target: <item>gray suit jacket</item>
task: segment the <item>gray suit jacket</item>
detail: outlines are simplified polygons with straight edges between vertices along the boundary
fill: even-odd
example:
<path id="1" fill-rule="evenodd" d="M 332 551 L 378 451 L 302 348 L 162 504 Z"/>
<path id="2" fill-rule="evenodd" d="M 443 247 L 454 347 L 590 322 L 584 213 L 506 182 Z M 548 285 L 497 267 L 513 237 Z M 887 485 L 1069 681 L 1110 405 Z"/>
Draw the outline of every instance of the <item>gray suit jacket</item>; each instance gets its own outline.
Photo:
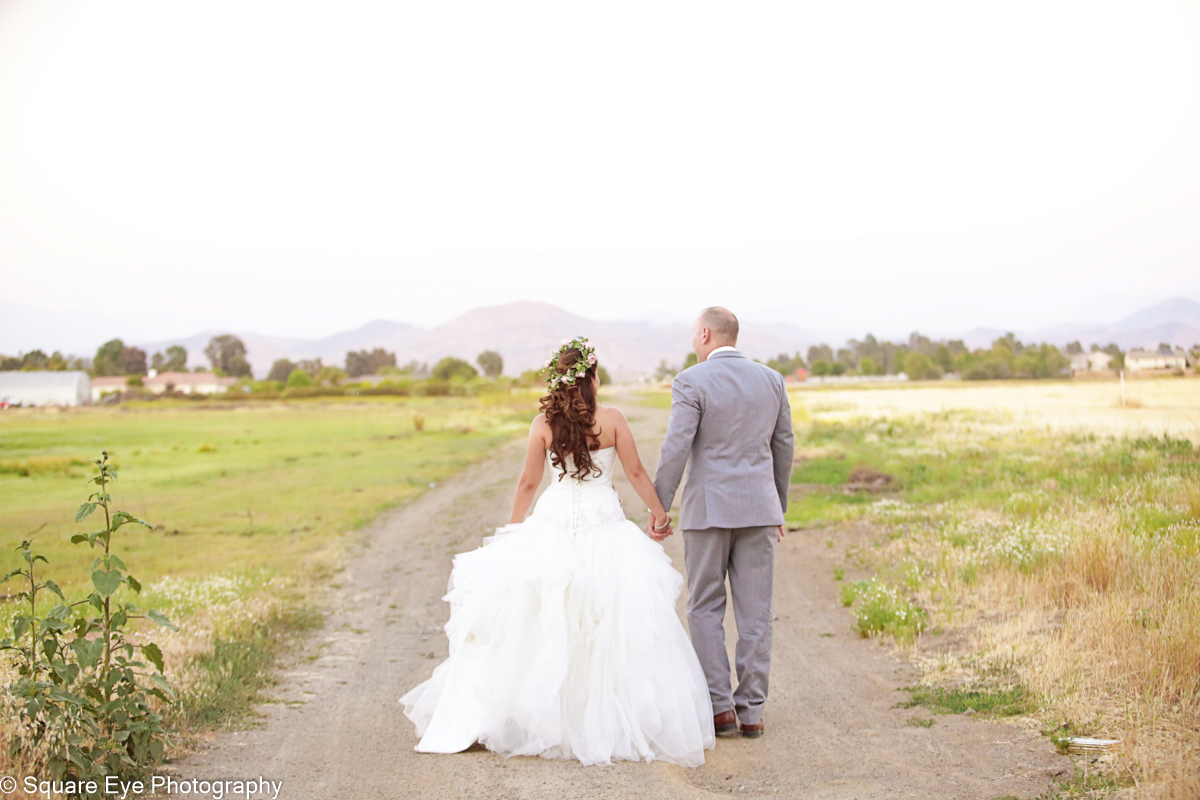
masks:
<path id="1" fill-rule="evenodd" d="M 681 530 L 698 530 L 712 527 L 729 528 L 782 525 L 785 520 L 794 444 L 790 407 L 783 378 L 777 371 L 752 361 L 736 351 L 722 351 L 677 375 L 672 386 L 671 416 L 656 475 L 655 488 L 664 508 L 670 508 L 690 457 L 690 466 L 683 496 Z"/>

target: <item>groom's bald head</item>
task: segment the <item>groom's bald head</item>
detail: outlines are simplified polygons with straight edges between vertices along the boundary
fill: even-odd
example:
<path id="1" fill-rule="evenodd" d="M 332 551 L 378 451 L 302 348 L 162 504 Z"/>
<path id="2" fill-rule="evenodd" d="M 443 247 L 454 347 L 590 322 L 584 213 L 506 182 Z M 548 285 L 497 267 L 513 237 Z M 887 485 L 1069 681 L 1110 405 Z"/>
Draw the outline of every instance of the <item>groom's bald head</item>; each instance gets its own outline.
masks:
<path id="1" fill-rule="evenodd" d="M 739 324 L 735 314 L 723 307 L 711 307 L 703 310 L 697 321 L 698 327 L 706 328 L 710 331 L 715 346 L 736 346 L 739 332 Z"/>
<path id="2" fill-rule="evenodd" d="M 702 311 L 693 326 L 692 346 L 700 362 L 707 360 L 708 354 L 720 346 L 736 346 L 739 329 L 737 318 L 728 309 L 721 307 L 711 307 Z"/>

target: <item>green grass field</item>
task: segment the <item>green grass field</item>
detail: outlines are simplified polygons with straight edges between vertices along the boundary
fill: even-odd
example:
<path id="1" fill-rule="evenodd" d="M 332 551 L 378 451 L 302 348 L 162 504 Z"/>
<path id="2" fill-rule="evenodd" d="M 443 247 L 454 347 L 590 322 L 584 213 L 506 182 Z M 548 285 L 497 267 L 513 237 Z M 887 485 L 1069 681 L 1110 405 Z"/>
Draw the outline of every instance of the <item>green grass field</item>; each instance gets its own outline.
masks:
<path id="1" fill-rule="evenodd" d="M 160 576 L 197 577 L 232 569 L 254 568 L 277 572 L 294 571 L 387 508 L 414 497 L 527 427 L 535 405 L 532 397 L 503 395 L 471 398 L 380 398 L 311 400 L 280 404 L 200 407 L 187 403 L 159 403 L 59 412 L 25 411 L 0 415 L 0 559 L 5 570 L 16 565 L 15 546 L 33 534 L 37 549 L 51 560 L 47 572 L 69 592 L 83 576 L 92 552 L 68 542 L 71 533 L 91 531 L 91 520 L 76 525 L 73 514 L 89 492 L 90 460 L 107 449 L 119 467 L 119 479 L 113 486 L 114 505 L 154 524 L 154 530 L 123 527 L 118 550 L 143 582 Z"/>

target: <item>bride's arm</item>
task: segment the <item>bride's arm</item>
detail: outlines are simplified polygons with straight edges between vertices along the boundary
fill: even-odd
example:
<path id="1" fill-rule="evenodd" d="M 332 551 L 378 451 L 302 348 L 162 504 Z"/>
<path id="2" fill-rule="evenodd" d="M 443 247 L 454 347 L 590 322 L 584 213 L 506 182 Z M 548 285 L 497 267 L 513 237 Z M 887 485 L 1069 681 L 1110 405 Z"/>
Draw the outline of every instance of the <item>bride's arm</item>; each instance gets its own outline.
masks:
<path id="1" fill-rule="evenodd" d="M 632 433 L 622 412 L 618 409 L 612 409 L 615 425 L 615 435 L 617 454 L 620 460 L 626 476 L 639 496 L 647 506 L 654 519 L 654 527 L 663 527 L 668 516 L 654 488 L 652 481 L 640 459 Z"/>
<path id="2" fill-rule="evenodd" d="M 513 510 L 510 519 L 510 524 L 515 524 L 523 521 L 543 476 L 545 464 L 545 455 L 550 439 L 550 429 L 543 415 L 538 415 L 534 420 L 531 427 L 523 469 L 516 488 Z"/>

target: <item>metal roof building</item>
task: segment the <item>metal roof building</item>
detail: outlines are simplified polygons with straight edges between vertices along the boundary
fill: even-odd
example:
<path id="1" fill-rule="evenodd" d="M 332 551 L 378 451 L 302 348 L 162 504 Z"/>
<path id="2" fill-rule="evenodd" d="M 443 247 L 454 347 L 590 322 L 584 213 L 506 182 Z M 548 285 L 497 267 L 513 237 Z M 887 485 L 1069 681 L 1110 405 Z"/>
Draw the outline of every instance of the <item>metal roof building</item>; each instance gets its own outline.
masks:
<path id="1" fill-rule="evenodd" d="M 91 383 L 88 374 L 82 371 L 1 371 L 0 376 L 0 398 L 10 398 L 26 406 L 43 406 L 47 405 L 70 406 L 91 404 Z"/>

